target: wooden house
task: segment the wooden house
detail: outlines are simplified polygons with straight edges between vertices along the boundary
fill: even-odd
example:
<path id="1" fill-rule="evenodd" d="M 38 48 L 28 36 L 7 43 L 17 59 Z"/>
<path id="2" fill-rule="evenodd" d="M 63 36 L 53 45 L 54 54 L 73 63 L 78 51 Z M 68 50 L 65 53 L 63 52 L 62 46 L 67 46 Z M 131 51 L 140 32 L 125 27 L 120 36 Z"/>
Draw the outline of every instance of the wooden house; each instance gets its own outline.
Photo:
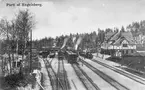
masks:
<path id="1" fill-rule="evenodd" d="M 123 32 L 117 31 L 119 32 L 109 32 L 106 34 L 105 35 L 105 40 L 102 45 L 101 48 L 101 49 L 103 52 L 104 53 L 108 54 L 112 56 L 117 56 L 128 55 L 132 54 L 136 52 L 136 44 L 131 32 L 127 31 L 128 32 Z"/>

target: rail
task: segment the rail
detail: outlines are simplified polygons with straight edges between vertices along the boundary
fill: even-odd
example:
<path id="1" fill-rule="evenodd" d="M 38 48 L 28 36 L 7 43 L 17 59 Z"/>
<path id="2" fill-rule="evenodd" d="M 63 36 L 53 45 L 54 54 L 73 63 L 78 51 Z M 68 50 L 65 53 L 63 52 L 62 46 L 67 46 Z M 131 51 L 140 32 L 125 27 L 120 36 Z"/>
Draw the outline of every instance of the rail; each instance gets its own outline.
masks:
<path id="1" fill-rule="evenodd" d="M 77 76 L 79 77 L 80 81 L 82 81 L 83 84 L 87 90 L 100 90 L 100 88 L 94 83 L 92 79 L 90 79 L 88 75 L 77 65 L 76 64 L 72 64 L 72 66 L 74 70 L 75 71 Z"/>
<path id="2" fill-rule="evenodd" d="M 61 87 L 63 87 L 58 77 L 57 76 L 57 75 L 51 65 L 48 60 L 43 59 L 45 63 L 45 66 L 47 70 L 49 78 L 50 78 L 51 84 L 53 90 L 57 90 L 58 85 L 57 87 L 57 80 L 59 82 Z"/>
<path id="3" fill-rule="evenodd" d="M 116 72 L 129 78 L 135 81 L 144 85 L 145 85 L 145 79 L 142 78 L 138 76 L 136 76 L 130 73 L 124 71 L 117 68 L 115 68 L 111 66 L 101 62 L 97 60 L 95 60 L 93 59 L 92 61 L 101 65 L 112 70 Z"/>
<path id="4" fill-rule="evenodd" d="M 70 89 L 69 84 L 67 77 L 66 70 L 65 72 L 64 64 L 63 60 L 59 60 L 58 67 L 58 73 L 57 74 L 59 79 L 62 84 L 63 87 L 62 90 L 69 90 Z M 60 89 L 58 85 L 58 90 Z"/>
<path id="5" fill-rule="evenodd" d="M 117 81 L 112 78 L 101 71 L 96 68 L 90 64 L 83 60 L 81 60 L 82 63 L 89 68 L 95 73 L 105 80 L 107 82 L 118 90 L 130 90 L 128 88 L 121 84 Z"/>

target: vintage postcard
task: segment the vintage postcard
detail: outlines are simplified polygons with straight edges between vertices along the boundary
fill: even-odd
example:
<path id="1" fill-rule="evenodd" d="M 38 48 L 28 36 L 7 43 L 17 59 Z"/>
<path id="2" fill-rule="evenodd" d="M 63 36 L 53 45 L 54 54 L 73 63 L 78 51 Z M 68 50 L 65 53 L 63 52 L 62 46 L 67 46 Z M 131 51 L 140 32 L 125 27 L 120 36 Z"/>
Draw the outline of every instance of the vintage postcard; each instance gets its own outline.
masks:
<path id="1" fill-rule="evenodd" d="M 145 90 L 145 0 L 0 0 L 0 90 Z"/>

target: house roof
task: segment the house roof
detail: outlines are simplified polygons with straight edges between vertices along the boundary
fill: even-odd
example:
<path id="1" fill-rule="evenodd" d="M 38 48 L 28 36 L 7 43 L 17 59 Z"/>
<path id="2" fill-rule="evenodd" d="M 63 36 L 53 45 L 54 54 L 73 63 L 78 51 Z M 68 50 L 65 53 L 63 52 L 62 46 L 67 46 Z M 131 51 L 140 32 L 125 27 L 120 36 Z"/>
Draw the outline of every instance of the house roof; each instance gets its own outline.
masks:
<path id="1" fill-rule="evenodd" d="M 125 39 L 129 44 L 133 45 L 134 43 L 135 45 L 134 41 L 131 40 L 124 37 L 121 37 L 123 38 L 119 38 L 118 40 L 115 40 L 117 41 L 112 44 L 116 45 L 120 45 Z"/>
<path id="2" fill-rule="evenodd" d="M 123 42 L 124 38 L 119 38 L 119 39 L 115 41 L 117 42 L 114 42 L 115 45 L 119 45 Z"/>
<path id="3" fill-rule="evenodd" d="M 126 32 L 122 33 L 122 35 L 129 43 L 130 44 L 135 44 L 135 39 L 134 41 L 133 36 L 131 32 Z"/>
<path id="4" fill-rule="evenodd" d="M 129 32 L 118 32 L 116 33 L 112 36 L 110 36 L 110 39 L 106 42 L 110 44 L 120 45 L 121 44 L 123 40 L 127 40 L 129 44 L 135 44 L 135 41 L 134 41 L 132 33 L 128 31 Z M 111 41 L 111 42 L 110 43 L 110 41 Z"/>
<path id="5" fill-rule="evenodd" d="M 133 32 L 132 34 L 135 38 L 136 37 L 141 34 L 144 34 L 141 32 L 136 32 L 138 33 Z"/>
<path id="6" fill-rule="evenodd" d="M 109 33 L 106 33 L 105 38 L 107 40 L 116 33 L 111 32 L 107 32 Z"/>
<path id="7" fill-rule="evenodd" d="M 120 34 L 120 32 L 119 32 L 115 33 L 115 35 L 109 40 L 117 40 L 119 38 Z"/>

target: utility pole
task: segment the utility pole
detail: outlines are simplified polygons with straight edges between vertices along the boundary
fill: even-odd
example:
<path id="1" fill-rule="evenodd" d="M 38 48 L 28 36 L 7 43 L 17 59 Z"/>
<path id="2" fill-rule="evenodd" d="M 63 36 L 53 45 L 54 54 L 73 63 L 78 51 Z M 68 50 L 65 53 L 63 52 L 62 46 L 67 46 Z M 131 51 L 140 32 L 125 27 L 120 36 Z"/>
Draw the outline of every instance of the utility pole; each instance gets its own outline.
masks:
<path id="1" fill-rule="evenodd" d="M 32 71 L 32 29 L 30 32 L 30 74 Z"/>

